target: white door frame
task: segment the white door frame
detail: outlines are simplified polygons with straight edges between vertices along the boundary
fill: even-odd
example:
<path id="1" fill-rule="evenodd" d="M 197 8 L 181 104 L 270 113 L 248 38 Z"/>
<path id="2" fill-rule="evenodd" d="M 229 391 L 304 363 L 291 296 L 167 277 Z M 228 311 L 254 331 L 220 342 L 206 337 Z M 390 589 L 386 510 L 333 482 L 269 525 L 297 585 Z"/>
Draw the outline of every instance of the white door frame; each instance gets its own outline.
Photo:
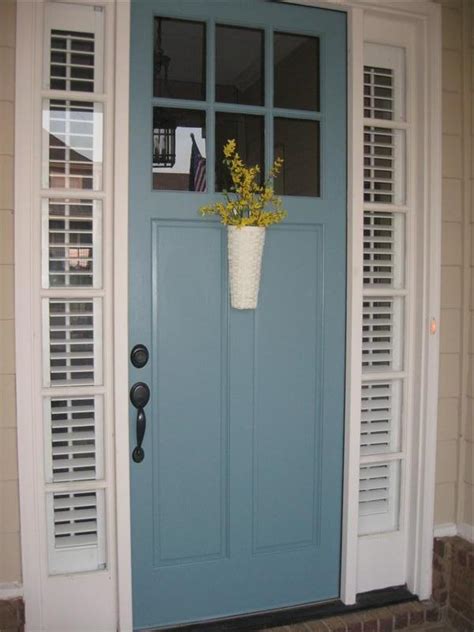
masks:
<path id="1" fill-rule="evenodd" d="M 439 348 L 438 335 L 430 335 L 430 319 L 439 320 L 440 289 L 441 177 L 440 54 L 441 50 L 440 7 L 428 1 L 390 2 L 346 0 L 294 0 L 295 3 L 342 10 L 348 13 L 348 254 L 346 400 L 341 598 L 346 604 L 354 603 L 357 590 L 359 443 L 360 429 L 361 328 L 363 199 L 363 139 L 362 80 L 363 61 L 364 19 L 366 12 L 416 22 L 422 36 L 420 59 L 424 73 L 423 106 L 429 116 L 424 125 L 424 152 L 425 160 L 423 209 L 425 259 L 421 273 L 424 292 L 422 299 L 423 315 L 418 327 L 422 379 L 417 386 L 421 395 L 419 408 L 420 428 L 413 449 L 413 482 L 416 492 L 412 497 L 410 534 L 412 543 L 407 581 L 410 589 L 424 599 L 431 593 L 431 556 L 433 529 Z M 23 123 L 17 127 L 15 155 L 15 246 L 17 397 L 20 491 L 22 510 L 23 575 L 28 615 L 27 629 L 42 630 L 45 588 L 39 581 L 41 560 L 37 552 L 43 546 L 44 522 L 34 484 L 35 460 L 42 458 L 42 448 L 34 445 L 31 420 L 40 418 L 32 391 L 38 388 L 38 379 L 29 368 L 38 366 L 38 356 L 41 352 L 35 339 L 38 311 L 31 281 L 37 253 L 32 217 L 39 176 L 34 150 L 38 148 L 38 96 L 28 79 L 35 56 L 40 48 L 38 25 L 44 1 L 19 2 L 17 33 L 17 71 L 16 120 Z M 114 579 L 117 583 L 118 610 L 110 624 L 110 629 L 132 630 L 132 597 L 131 574 L 128 387 L 128 226 L 128 173 L 130 0 L 103 0 L 114 12 L 114 59 L 113 186 L 113 271 L 113 336 L 113 394 L 115 489 L 115 530 L 109 530 L 109 547 L 115 550 Z M 71 582 L 71 576 L 64 576 L 63 583 Z M 101 594 L 96 594 L 96 602 L 101 603 Z M 82 607 L 95 607 L 92 602 Z M 86 3 L 90 0 L 69 0 Z"/>

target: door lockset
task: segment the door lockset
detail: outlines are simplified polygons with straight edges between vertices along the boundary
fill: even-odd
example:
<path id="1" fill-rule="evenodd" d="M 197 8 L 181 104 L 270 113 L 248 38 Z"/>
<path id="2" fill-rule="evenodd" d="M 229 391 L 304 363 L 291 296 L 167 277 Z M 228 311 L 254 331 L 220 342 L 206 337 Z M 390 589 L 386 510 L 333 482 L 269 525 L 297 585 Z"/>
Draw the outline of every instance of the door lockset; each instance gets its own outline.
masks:
<path id="1" fill-rule="evenodd" d="M 146 346 L 142 344 L 136 344 L 132 349 L 130 355 L 130 360 L 134 367 L 139 368 L 143 368 L 147 363 L 149 359 L 149 352 Z"/>
<path id="2" fill-rule="evenodd" d="M 136 426 L 136 430 L 137 444 L 132 453 L 132 458 L 134 462 L 139 463 L 143 461 L 145 454 L 142 445 L 146 429 L 146 417 L 144 409 L 148 402 L 150 397 L 150 391 L 148 385 L 143 382 L 137 382 L 130 388 L 130 400 L 133 406 L 137 409 Z"/>

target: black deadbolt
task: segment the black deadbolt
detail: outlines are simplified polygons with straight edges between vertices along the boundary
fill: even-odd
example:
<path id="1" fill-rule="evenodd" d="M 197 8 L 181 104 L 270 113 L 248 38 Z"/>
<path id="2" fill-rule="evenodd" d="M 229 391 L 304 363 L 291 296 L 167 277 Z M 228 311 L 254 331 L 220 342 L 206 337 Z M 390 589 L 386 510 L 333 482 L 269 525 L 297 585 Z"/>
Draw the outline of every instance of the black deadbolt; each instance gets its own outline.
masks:
<path id="1" fill-rule="evenodd" d="M 147 364 L 149 357 L 149 352 L 146 346 L 142 344 L 138 344 L 133 347 L 130 357 L 132 363 L 134 367 L 139 368 L 143 368 Z"/>
<path id="2" fill-rule="evenodd" d="M 142 382 L 137 382 L 131 387 L 130 392 L 130 398 L 131 402 L 135 408 L 144 408 L 148 402 L 150 395 L 150 391 L 148 385 Z"/>

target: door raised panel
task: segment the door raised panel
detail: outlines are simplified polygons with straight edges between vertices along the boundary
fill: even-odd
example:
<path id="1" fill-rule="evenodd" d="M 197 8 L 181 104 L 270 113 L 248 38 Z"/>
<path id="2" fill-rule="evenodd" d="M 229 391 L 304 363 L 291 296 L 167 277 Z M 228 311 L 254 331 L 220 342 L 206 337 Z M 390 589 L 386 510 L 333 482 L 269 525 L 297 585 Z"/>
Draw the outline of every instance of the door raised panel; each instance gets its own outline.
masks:
<path id="1" fill-rule="evenodd" d="M 227 369 L 227 307 L 222 295 L 226 292 L 222 251 L 222 230 L 217 226 L 197 221 L 184 224 L 152 221 L 153 333 L 152 369 L 153 417 L 153 449 L 155 464 L 153 482 L 155 566 L 215 558 L 225 554 L 227 535 L 228 442 Z"/>

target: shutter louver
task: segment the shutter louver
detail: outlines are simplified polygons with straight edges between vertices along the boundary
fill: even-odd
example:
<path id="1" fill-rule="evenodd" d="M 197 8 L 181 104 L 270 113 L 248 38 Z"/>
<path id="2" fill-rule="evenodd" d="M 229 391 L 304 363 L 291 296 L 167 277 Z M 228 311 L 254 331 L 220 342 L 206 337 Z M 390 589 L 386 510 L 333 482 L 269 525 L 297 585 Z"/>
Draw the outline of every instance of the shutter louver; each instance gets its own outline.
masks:
<path id="1" fill-rule="evenodd" d="M 49 544 L 48 548 L 49 564 L 49 571 L 53 574 L 97 570 L 105 567 L 105 498 L 103 489 L 81 491 L 60 491 L 47 493 L 47 500 Z"/>
<path id="2" fill-rule="evenodd" d="M 101 361 L 98 344 L 102 337 L 100 307 L 102 299 L 77 300 L 50 299 L 46 302 L 48 313 L 45 319 L 48 324 L 45 334 L 47 341 L 47 350 L 49 362 L 49 385 L 72 385 L 97 384 L 101 382 Z"/>
<path id="3" fill-rule="evenodd" d="M 46 400 L 45 416 L 49 423 L 46 433 L 49 443 L 47 447 L 47 477 L 50 482 L 65 482 L 100 479 L 103 475 L 103 442 L 102 421 L 103 409 L 101 396 L 81 397 L 53 398 Z"/>
<path id="4" fill-rule="evenodd" d="M 101 210 L 99 201 L 89 200 L 52 199 L 43 201 L 43 216 L 44 236 L 43 241 L 44 255 L 48 257 L 43 263 L 43 287 L 99 287 L 101 283 L 101 276 L 99 252 L 100 248 L 100 238 Z"/>
<path id="5" fill-rule="evenodd" d="M 384 513 L 388 512 L 388 507 L 390 484 L 390 472 L 388 463 L 363 466 L 360 469 L 360 497 L 359 499 L 361 515 L 368 515 Z"/>
<path id="6" fill-rule="evenodd" d="M 395 451 L 398 447 L 398 440 L 400 420 L 400 385 L 398 381 L 388 381 L 384 382 L 370 382 L 362 384 L 361 413 L 361 437 L 360 441 L 361 455 L 367 455 Z"/>
<path id="7" fill-rule="evenodd" d="M 54 493 L 54 528 L 55 546 L 59 548 L 97 545 L 98 538 L 97 537 L 98 528 L 97 521 L 97 498 L 95 492 L 79 492 L 75 493 Z"/>
<path id="8" fill-rule="evenodd" d="M 385 287 L 401 287 L 401 246 L 402 236 L 401 231 L 402 219 L 393 213 L 388 213 L 365 211 L 364 216 L 364 286 L 376 288 Z"/>
<path id="9" fill-rule="evenodd" d="M 398 301 L 392 297 L 372 298 L 365 297 L 363 303 L 363 322 L 362 355 L 363 371 L 369 372 L 392 369 L 399 363 L 399 340 L 395 339 L 396 335 L 395 328 L 399 316 Z"/>
<path id="10" fill-rule="evenodd" d="M 376 533 L 396 529 L 398 524 L 399 478 L 399 461 L 391 461 L 362 465 L 360 469 L 359 486 L 359 525 L 361 534 Z"/>
<path id="11" fill-rule="evenodd" d="M 395 147 L 394 138 L 395 132 L 390 129 L 366 126 L 364 129 L 364 199 L 366 202 L 391 203 L 395 203 Z"/>
<path id="12" fill-rule="evenodd" d="M 51 31 L 50 54 L 50 89 L 87 92 L 94 92 L 95 52 L 95 37 L 93 33 L 69 31 L 55 29 Z"/>
<path id="13" fill-rule="evenodd" d="M 385 120 L 392 120 L 394 117 L 394 74 L 392 69 L 369 66 L 364 66 L 364 116 L 367 118 L 373 118 Z"/>

